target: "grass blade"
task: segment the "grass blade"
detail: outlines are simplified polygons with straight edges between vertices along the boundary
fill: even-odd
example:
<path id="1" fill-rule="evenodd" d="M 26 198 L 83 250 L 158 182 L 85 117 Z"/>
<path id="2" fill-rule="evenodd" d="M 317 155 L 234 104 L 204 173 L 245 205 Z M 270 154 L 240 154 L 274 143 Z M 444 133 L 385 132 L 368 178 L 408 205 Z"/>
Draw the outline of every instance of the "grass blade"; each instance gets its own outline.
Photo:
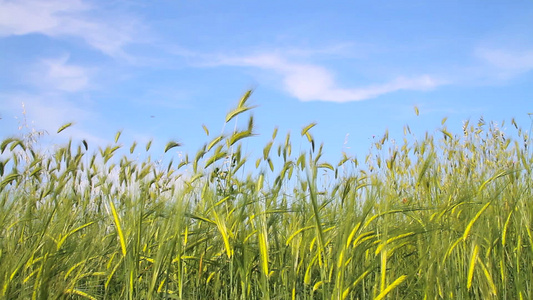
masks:
<path id="1" fill-rule="evenodd" d="M 380 300 L 385 298 L 390 292 L 404 281 L 405 281 L 407 277 L 406 275 L 402 275 L 394 281 L 394 282 L 381 292 L 380 293 L 374 300 Z"/>
<path id="2" fill-rule="evenodd" d="M 127 252 L 126 243 L 125 239 L 121 225 L 120 219 L 117 212 L 114 204 L 112 200 L 109 201 L 109 202 L 114 221 L 119 238 L 121 248 L 123 256 L 126 256 Z"/>

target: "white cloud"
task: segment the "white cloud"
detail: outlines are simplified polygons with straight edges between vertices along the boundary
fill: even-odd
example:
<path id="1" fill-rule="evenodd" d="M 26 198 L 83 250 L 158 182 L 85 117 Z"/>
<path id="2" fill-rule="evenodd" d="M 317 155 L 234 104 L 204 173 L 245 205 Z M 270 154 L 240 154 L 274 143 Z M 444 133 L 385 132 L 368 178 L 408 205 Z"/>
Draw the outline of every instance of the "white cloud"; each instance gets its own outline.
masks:
<path id="1" fill-rule="evenodd" d="M 354 88 L 346 88 L 338 87 L 333 74 L 325 68 L 316 65 L 290 62 L 278 55 L 268 55 L 262 55 L 234 58 L 223 58 L 216 64 L 223 65 L 227 65 L 257 67 L 279 73 L 282 77 L 285 90 L 293 96 L 302 101 L 311 101 L 316 100 L 321 101 L 342 102 L 359 101 L 374 98 L 389 93 L 401 90 L 428 90 L 434 88 L 442 83 L 428 75 L 423 75 L 415 77 L 399 77 L 389 82 L 381 84 L 364 87 Z"/>
<path id="2" fill-rule="evenodd" d="M 124 46 L 133 41 L 134 30 L 140 26 L 132 19 L 116 18 L 111 21 L 98 19 L 94 17 L 89 17 L 88 13 L 93 12 L 93 8 L 80 0 L 49 0 L 45 1 L 39 0 L 0 0 L 0 36 L 21 35 L 37 33 L 53 37 L 66 36 L 77 37 L 82 39 L 91 46 L 110 56 L 126 56 L 123 50 Z"/>
<path id="3" fill-rule="evenodd" d="M 3 105 L 5 122 L 18 122 L 19 129 L 26 127 L 31 130 L 44 131 L 53 136 L 59 127 L 69 122 L 73 122 L 76 124 L 60 135 L 65 136 L 70 136 L 77 140 L 85 139 L 90 143 L 98 145 L 106 145 L 108 141 L 83 128 L 83 123 L 97 118 L 97 114 L 90 109 L 91 103 L 84 101 L 70 101 L 52 94 L 42 95 L 34 95 L 23 93 L 18 93 L 14 94 L 0 94 L 0 100 Z"/>
<path id="4" fill-rule="evenodd" d="M 35 32 L 48 33 L 56 32 L 61 26 L 65 24 L 65 19 L 68 19 L 68 15 L 86 10 L 87 6 L 80 1 L 30 1 L 14 1 L 4 0 L 0 2 L 0 34 L 5 35 L 22 35 Z"/>
<path id="5" fill-rule="evenodd" d="M 33 77 L 33 83 L 45 89 L 53 89 L 68 92 L 77 92 L 86 89 L 89 85 L 90 70 L 86 68 L 68 63 L 69 58 L 67 55 L 59 58 L 43 60 L 39 68 L 40 69 Z"/>
<path id="6" fill-rule="evenodd" d="M 524 51 L 508 50 L 489 48 L 480 48 L 476 50 L 476 55 L 490 65 L 497 69 L 500 77 L 508 78 L 516 76 L 529 71 L 533 70 L 533 50 Z"/>

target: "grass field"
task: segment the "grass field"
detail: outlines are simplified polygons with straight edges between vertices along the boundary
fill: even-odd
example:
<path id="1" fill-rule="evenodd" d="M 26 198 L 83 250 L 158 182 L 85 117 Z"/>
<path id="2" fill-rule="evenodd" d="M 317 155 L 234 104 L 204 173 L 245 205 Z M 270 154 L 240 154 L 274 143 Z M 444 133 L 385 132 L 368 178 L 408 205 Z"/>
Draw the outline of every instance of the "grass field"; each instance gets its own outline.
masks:
<path id="1" fill-rule="evenodd" d="M 150 145 L 120 146 L 120 133 L 114 144 L 95 152 L 88 152 L 84 141 L 75 141 L 39 152 L 32 141 L 24 137 L 4 139 L 1 143 L 0 184 L 0 298 L 6 299 L 533 299 L 533 266 L 533 157 L 528 133 L 511 121 L 512 133 L 502 132 L 495 124 L 485 122 L 465 123 L 462 132 L 452 133 L 445 128 L 435 134 L 418 138 L 406 128 L 405 140 L 392 143 L 386 134 L 372 145 L 369 156 L 358 161 L 347 156 L 336 164 L 321 160 L 322 148 L 312 137 L 312 123 L 293 137 L 272 135 L 272 141 L 259 153 L 246 156 L 240 148 L 255 133 L 247 93 L 226 118 L 226 123 L 235 122 L 235 116 L 251 120 L 228 135 L 212 136 L 205 127 L 208 141 L 202 149 L 182 161 L 163 166 L 148 158 L 140 160 L 126 153 L 150 152 Z M 306 152 L 295 153 L 290 145 L 295 137 L 309 143 Z M 170 141 L 165 151 L 180 145 Z"/>

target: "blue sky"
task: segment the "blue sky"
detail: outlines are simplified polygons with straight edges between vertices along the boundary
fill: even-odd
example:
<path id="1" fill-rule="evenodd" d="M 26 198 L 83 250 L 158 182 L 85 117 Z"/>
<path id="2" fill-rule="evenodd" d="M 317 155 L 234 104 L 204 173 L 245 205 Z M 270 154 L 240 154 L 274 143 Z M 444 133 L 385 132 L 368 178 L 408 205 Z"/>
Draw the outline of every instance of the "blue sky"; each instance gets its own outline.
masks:
<path id="1" fill-rule="evenodd" d="M 254 110 L 258 136 L 246 142 L 247 149 L 262 149 L 275 127 L 279 127 L 279 142 L 290 130 L 297 145 L 308 148 L 298 132 L 308 123 L 317 122 L 312 132 L 317 142 L 324 142 L 328 159 L 336 160 L 343 152 L 364 158 L 373 139 L 388 130 L 393 137 L 400 138 L 405 124 L 418 136 L 439 129 L 443 118 L 448 118 L 447 127 L 459 134 L 462 121 L 484 119 L 499 122 L 513 118 L 527 130 L 532 122 L 528 114 L 533 111 L 533 1 L 524 1 L 170 1 L 0 0 L 0 138 L 20 134 L 24 115 L 29 128 L 47 131 L 46 140 L 60 144 L 70 137 L 77 140 L 86 139 L 92 147 L 104 146 L 112 141 L 117 130 L 123 130 L 122 141 L 128 146 L 133 140 L 144 143 L 152 139 L 154 155 L 160 155 L 168 140 L 179 140 L 184 146 L 166 155 L 192 154 L 214 135 L 222 132 L 226 112 L 236 104 L 247 89 L 255 89 L 249 103 L 259 106 Z M 75 122 L 74 126 L 57 135 L 57 128 L 68 122 Z M 206 137 L 201 124 L 209 127 L 212 136 Z M 245 125 L 246 119 L 240 118 L 237 125 Z M 415 115 L 414 106 L 419 107 L 420 115 Z"/>

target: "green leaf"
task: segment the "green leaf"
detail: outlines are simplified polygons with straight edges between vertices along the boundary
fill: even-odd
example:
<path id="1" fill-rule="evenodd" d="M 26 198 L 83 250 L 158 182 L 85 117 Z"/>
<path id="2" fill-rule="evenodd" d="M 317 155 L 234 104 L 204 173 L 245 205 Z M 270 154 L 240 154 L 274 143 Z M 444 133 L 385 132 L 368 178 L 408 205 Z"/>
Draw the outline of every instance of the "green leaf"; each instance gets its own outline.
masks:
<path id="1" fill-rule="evenodd" d="M 220 152 L 218 152 L 216 153 L 206 161 L 205 165 L 205 169 L 206 168 L 212 164 L 216 161 L 220 159 L 225 157 L 228 154 L 224 151 Z"/>
<path id="2" fill-rule="evenodd" d="M 147 150 L 145 151 L 149 151 L 149 150 L 152 144 L 152 140 L 150 140 L 147 144 L 145 149 Z"/>
<path id="3" fill-rule="evenodd" d="M 469 223 L 466 228 L 463 234 L 463 241 L 467 241 L 466 240 L 474 224 L 480 217 L 483 212 L 489 207 L 492 202 L 493 201 L 489 201 L 483 206 Z"/>
<path id="4" fill-rule="evenodd" d="M 426 172 L 430 165 L 433 161 L 434 157 L 434 155 L 432 152 L 426 159 L 423 163 L 418 175 L 417 184 L 420 184 Z"/>
<path id="5" fill-rule="evenodd" d="M 0 146 L 0 154 L 4 152 L 6 147 L 12 142 L 16 140 L 15 138 L 8 138 L 4 140 Z"/>
<path id="6" fill-rule="evenodd" d="M 445 139 L 446 137 L 449 138 L 451 140 L 453 140 L 453 136 L 445 129 L 441 129 L 441 132 L 445 135 Z"/>
<path id="7" fill-rule="evenodd" d="M 238 141 L 245 138 L 250 137 L 256 135 L 251 132 L 252 131 L 247 130 L 245 131 L 241 131 L 234 134 L 230 137 L 230 146 L 235 144 Z"/>
<path id="8" fill-rule="evenodd" d="M 165 153 L 169 150 L 175 147 L 179 147 L 183 145 L 179 143 L 174 141 L 170 141 L 170 143 L 169 141 L 165 147 L 164 151 Z"/>
<path id="9" fill-rule="evenodd" d="M 332 165 L 328 163 L 322 163 L 318 165 L 317 164 L 317 168 L 326 168 L 331 170 L 334 171 L 334 169 Z"/>
<path id="10" fill-rule="evenodd" d="M 187 217 L 194 219 L 199 220 L 213 224 L 217 225 L 216 224 L 216 222 L 205 217 L 198 215 L 190 214 L 186 214 Z"/>
<path id="11" fill-rule="evenodd" d="M 405 275 L 401 275 L 403 276 L 398 277 L 395 281 L 382 291 L 374 300 L 380 300 L 385 298 L 390 292 L 404 281 L 408 277 Z"/>
<path id="12" fill-rule="evenodd" d="M 339 167 L 341 166 L 345 163 L 350 159 L 346 154 L 345 152 L 341 153 L 343 154 L 343 158 L 341 159 L 337 165 Z"/>
<path id="13" fill-rule="evenodd" d="M 202 157 L 206 154 L 205 147 L 204 145 L 204 148 L 199 150 L 196 155 L 195 159 L 193 163 L 193 172 L 196 173 L 197 173 L 197 169 L 198 163 Z"/>
<path id="14" fill-rule="evenodd" d="M 178 166 L 178 170 L 179 169 L 184 166 L 188 164 L 189 164 L 188 156 L 186 156 L 185 160 L 181 161 Z"/>
<path id="15" fill-rule="evenodd" d="M 126 242 L 124 234 L 122 230 L 121 223 L 119 216 L 112 200 L 109 201 L 109 202 L 114 221 L 115 225 L 119 238 L 119 240 L 123 256 L 123 257 L 126 256 L 127 252 Z"/>
<path id="16" fill-rule="evenodd" d="M 104 159 L 104 163 L 108 163 L 106 162 L 112 157 L 114 152 L 120 148 L 120 146 L 116 146 L 114 147 L 108 147 L 103 151 L 101 151 L 102 156 Z"/>
<path id="17" fill-rule="evenodd" d="M 21 175 L 19 174 L 9 174 L 11 175 L 6 176 L 4 180 L 0 183 L 0 191 L 3 190 L 5 186 L 9 184 Z"/>
<path id="18" fill-rule="evenodd" d="M 299 157 L 297 161 L 297 165 L 299 165 L 301 170 L 304 170 L 306 162 L 305 155 L 303 152 Z"/>
<path id="19" fill-rule="evenodd" d="M 86 227 L 87 227 L 95 223 L 95 221 L 94 221 L 87 223 L 76 228 L 72 230 L 66 234 L 58 241 L 57 246 L 57 250 L 60 250 L 61 247 L 69 236 L 70 236 Z"/>
<path id="20" fill-rule="evenodd" d="M 212 140 L 207 147 L 207 151 L 210 151 L 215 145 L 221 141 L 224 137 L 222 134 L 221 136 L 219 136 Z"/>
<path id="21" fill-rule="evenodd" d="M 309 130 L 316 125 L 318 124 L 315 122 L 312 123 L 303 128 L 301 132 L 301 136 L 302 136 L 306 135 Z M 309 139 L 309 136 L 308 137 Z"/>
<path id="22" fill-rule="evenodd" d="M 270 168 L 273 173 L 274 170 L 274 166 L 272 161 L 269 157 L 267 160 Z"/>
<path id="23" fill-rule="evenodd" d="M 252 131 L 254 126 L 254 122 L 253 115 L 251 115 L 249 119 L 248 126 L 248 131 L 252 132 L 250 131 Z"/>
<path id="24" fill-rule="evenodd" d="M 239 102 L 238 107 L 240 108 L 244 106 L 246 102 L 249 98 L 251 95 L 253 91 L 252 90 L 248 90 L 243 96 Z"/>
<path id="25" fill-rule="evenodd" d="M 264 176 L 264 175 L 262 172 L 259 176 L 259 177 L 256 184 L 256 192 L 262 191 L 261 190 L 263 186 Z"/>
<path id="26" fill-rule="evenodd" d="M 253 106 L 249 107 L 239 107 L 231 111 L 227 114 L 225 122 L 227 123 L 235 117 L 240 114 L 256 107 L 257 106 Z"/>
<path id="27" fill-rule="evenodd" d="M 271 148 L 273 144 L 272 140 L 271 142 L 268 143 L 263 150 L 263 157 L 265 161 L 268 158 Z"/>
<path id="28" fill-rule="evenodd" d="M 57 132 L 58 133 L 62 132 L 64 130 L 69 127 L 73 125 L 73 123 L 71 122 L 66 124 L 65 124 L 60 127 Z"/>
<path id="29" fill-rule="evenodd" d="M 122 131 L 118 131 L 115 136 L 115 143 L 117 143 L 121 135 Z"/>
<path id="30" fill-rule="evenodd" d="M 202 124 L 202 126 L 207 136 L 209 136 L 209 131 L 206 125 L 204 124 Z"/>
<path id="31" fill-rule="evenodd" d="M 272 139 L 273 141 L 276 137 L 278 132 L 278 127 L 275 127 L 272 135 Z"/>
<path id="32" fill-rule="evenodd" d="M 136 144 L 135 140 L 130 148 L 130 154 L 134 154 L 133 153 L 136 147 L 137 143 Z"/>
<path id="33" fill-rule="evenodd" d="M 468 273 L 467 278 L 467 288 L 469 291 L 472 286 L 473 277 L 474 273 L 475 266 L 479 251 L 479 247 L 476 243 L 473 249 L 469 265 Z"/>
<path id="34" fill-rule="evenodd" d="M 17 145 L 21 147 L 24 150 L 26 150 L 26 146 L 25 148 L 23 141 L 19 140 L 15 140 L 12 144 L 10 148 L 10 149 L 12 152 Z"/>

